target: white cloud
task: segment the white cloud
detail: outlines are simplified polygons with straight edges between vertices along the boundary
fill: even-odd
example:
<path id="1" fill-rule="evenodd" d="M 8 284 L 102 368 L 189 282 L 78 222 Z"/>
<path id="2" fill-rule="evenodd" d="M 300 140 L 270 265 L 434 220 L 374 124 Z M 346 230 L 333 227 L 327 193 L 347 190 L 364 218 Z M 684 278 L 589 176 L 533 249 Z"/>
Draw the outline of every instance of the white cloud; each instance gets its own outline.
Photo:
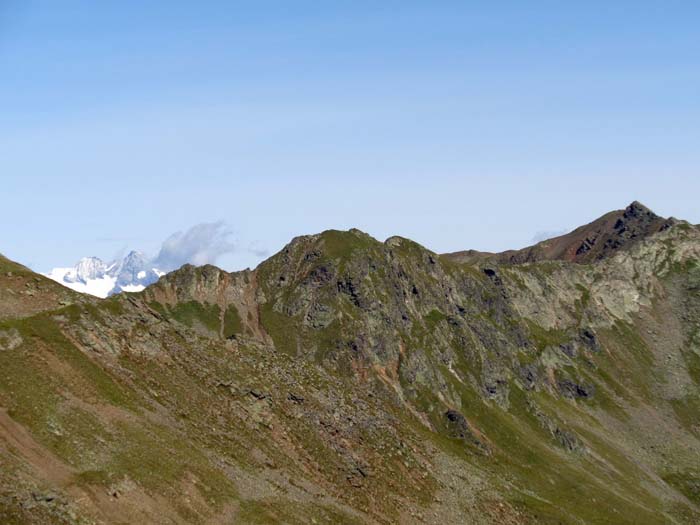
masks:
<path id="1" fill-rule="evenodd" d="M 164 241 L 158 255 L 153 264 L 162 270 L 169 271 L 176 269 L 183 265 L 188 263 L 196 265 L 214 264 L 219 257 L 225 254 L 232 253 L 236 248 L 231 238 L 232 232 L 226 228 L 224 223 L 220 221 L 212 223 L 202 223 L 193 226 L 185 232 L 177 232 L 173 234 Z"/>

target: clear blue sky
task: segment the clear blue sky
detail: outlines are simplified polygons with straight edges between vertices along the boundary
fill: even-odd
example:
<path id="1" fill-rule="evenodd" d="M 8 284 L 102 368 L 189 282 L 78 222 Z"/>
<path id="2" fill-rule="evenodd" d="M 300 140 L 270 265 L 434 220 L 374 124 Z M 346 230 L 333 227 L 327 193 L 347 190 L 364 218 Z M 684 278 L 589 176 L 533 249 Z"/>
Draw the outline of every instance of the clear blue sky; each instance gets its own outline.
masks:
<path id="1" fill-rule="evenodd" d="M 39 270 L 73 263 L 84 254 L 109 258 L 123 248 L 139 248 L 155 254 L 164 237 L 197 223 L 224 220 L 234 232 L 240 249 L 218 261 L 227 270 L 255 264 L 260 259 L 248 249 L 251 242 L 275 252 L 293 236 L 328 229 L 358 227 L 381 239 L 399 233 L 440 252 L 470 248 L 497 250 L 527 245 L 538 232 L 572 227 L 638 199 L 661 213 L 700 222 L 700 8 L 698 1 L 392 1 L 108 1 L 0 0 L 0 130 L 1 252 Z"/>

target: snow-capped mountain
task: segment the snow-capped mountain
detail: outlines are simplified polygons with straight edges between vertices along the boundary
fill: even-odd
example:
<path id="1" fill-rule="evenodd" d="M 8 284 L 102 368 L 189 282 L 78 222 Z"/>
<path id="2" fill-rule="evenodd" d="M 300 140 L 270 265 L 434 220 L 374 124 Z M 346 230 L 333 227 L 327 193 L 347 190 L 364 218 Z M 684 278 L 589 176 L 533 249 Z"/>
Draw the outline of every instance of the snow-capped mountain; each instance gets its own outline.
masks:
<path id="1" fill-rule="evenodd" d="M 96 257 L 87 257 L 80 260 L 74 267 L 66 268 L 55 268 L 44 275 L 76 291 L 93 295 L 103 298 L 120 292 L 137 292 L 142 290 L 147 286 L 157 281 L 165 273 L 152 266 L 152 261 L 143 254 L 132 250 L 124 259 L 115 261 L 109 264 Z"/>

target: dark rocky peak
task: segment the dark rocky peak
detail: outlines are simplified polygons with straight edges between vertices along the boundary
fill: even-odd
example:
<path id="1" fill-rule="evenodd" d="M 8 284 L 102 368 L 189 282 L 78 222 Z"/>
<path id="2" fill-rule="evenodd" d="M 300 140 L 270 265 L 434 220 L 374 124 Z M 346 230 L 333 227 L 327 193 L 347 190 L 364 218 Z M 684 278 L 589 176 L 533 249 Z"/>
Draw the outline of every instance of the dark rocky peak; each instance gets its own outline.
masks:
<path id="1" fill-rule="evenodd" d="M 617 220 L 614 226 L 615 231 L 620 232 L 627 230 L 632 230 L 645 236 L 667 228 L 674 224 L 676 220 L 672 218 L 666 219 L 659 216 L 638 201 L 634 201 L 622 212 L 622 216 Z"/>
<path id="2" fill-rule="evenodd" d="M 610 221 L 604 221 L 600 224 L 591 223 L 597 227 L 585 229 L 586 237 L 575 250 L 573 260 L 577 262 L 589 262 L 602 259 L 610 255 L 617 250 L 623 248 L 636 241 L 642 240 L 654 234 L 667 229 L 677 222 L 674 218 L 667 219 L 659 216 L 638 201 L 634 201 L 626 208 L 620 212 L 613 212 L 611 219 L 616 219 L 610 228 Z M 578 239 L 575 238 L 571 240 L 577 243 Z"/>
<path id="3" fill-rule="evenodd" d="M 559 260 L 580 263 L 591 263 L 611 256 L 618 251 L 659 232 L 669 228 L 678 222 L 676 219 L 660 217 L 638 201 L 634 201 L 624 209 L 610 212 L 590 223 L 580 227 L 567 234 L 543 241 L 535 245 L 519 250 L 512 250 L 496 254 L 479 252 L 472 250 L 447 254 L 446 258 L 459 262 L 473 263 L 487 261 L 504 264 L 517 264 L 533 262 Z"/>
<path id="4" fill-rule="evenodd" d="M 640 202 L 635 200 L 625 209 L 623 215 L 627 218 L 647 216 L 649 217 L 658 218 L 658 216 L 651 210 Z"/>

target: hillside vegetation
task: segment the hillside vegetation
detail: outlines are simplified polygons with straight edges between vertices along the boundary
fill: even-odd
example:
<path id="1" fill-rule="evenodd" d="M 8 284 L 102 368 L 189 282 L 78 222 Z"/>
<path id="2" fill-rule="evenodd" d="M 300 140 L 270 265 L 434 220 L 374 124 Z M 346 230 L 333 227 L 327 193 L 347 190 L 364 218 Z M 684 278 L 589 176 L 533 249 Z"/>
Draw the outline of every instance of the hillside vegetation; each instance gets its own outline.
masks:
<path id="1" fill-rule="evenodd" d="M 1 257 L 0 262 L 0 523 L 263 523 L 690 524 L 700 522 L 700 228 L 681 221 L 662 219 L 635 203 L 554 244 L 531 248 L 519 256 L 465 252 L 441 256 L 405 238 L 393 237 L 382 243 L 355 229 L 299 237 L 254 270 L 229 273 L 212 266 L 184 266 L 143 291 L 100 300 L 76 294 Z"/>

